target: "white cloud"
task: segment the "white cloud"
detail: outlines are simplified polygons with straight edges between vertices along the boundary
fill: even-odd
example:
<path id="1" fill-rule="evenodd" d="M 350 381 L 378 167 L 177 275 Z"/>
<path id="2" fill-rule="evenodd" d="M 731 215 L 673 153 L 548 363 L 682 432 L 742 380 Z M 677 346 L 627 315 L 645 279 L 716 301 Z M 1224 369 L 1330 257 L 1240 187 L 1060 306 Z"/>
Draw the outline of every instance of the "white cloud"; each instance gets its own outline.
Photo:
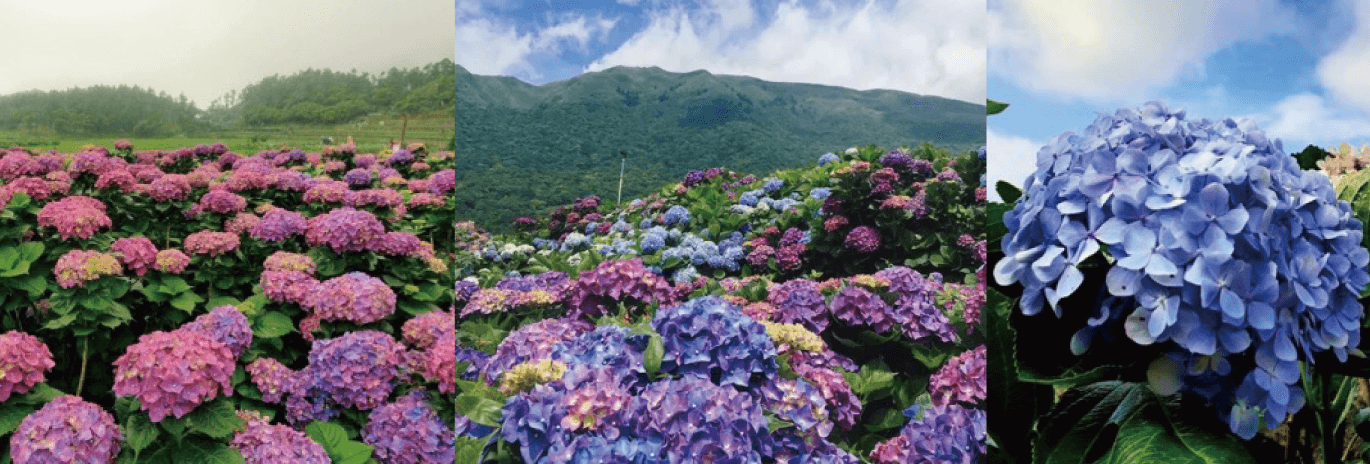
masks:
<path id="1" fill-rule="evenodd" d="M 648 25 L 618 48 L 586 67 L 589 72 L 616 66 L 658 66 L 669 71 L 684 72 L 705 69 L 717 74 L 748 75 L 771 81 L 820 83 L 862 89 L 885 88 L 983 103 L 986 92 L 986 42 L 985 11 L 982 4 L 957 0 L 900 0 L 895 3 L 869 1 L 847 8 L 828 4 L 811 7 L 792 2 L 781 3 L 767 24 L 750 1 L 716 1 L 694 10 L 675 8 L 651 11 Z"/>
<path id="2" fill-rule="evenodd" d="M 1355 0 L 1356 28 L 1341 46 L 1321 60 L 1317 67 L 1317 75 L 1322 85 L 1342 104 L 1370 111 L 1370 0 Z"/>
<path id="3" fill-rule="evenodd" d="M 1352 108 L 1343 108 L 1332 105 L 1322 97 L 1307 92 L 1287 97 L 1275 105 L 1269 112 L 1248 116 L 1271 137 L 1281 139 L 1284 150 L 1289 152 L 1302 150 L 1306 145 L 1311 144 L 1326 148 L 1350 141 L 1370 141 L 1370 112 Z"/>
<path id="4" fill-rule="evenodd" d="M 583 51 L 591 41 L 601 38 L 616 26 L 616 20 L 599 17 L 591 18 L 581 15 L 564 15 L 548 26 L 526 33 L 519 33 L 512 20 L 497 20 L 492 16 L 479 14 L 479 5 L 468 9 L 477 13 L 469 15 L 455 25 L 456 37 L 455 62 L 474 74 L 487 75 L 516 75 L 527 80 L 536 80 L 541 78 L 538 68 L 531 63 L 535 54 L 542 53 L 555 53 L 568 47 Z"/>
<path id="5" fill-rule="evenodd" d="M 993 201 L 1002 201 L 994 187 L 1001 180 L 1006 181 L 1022 189 L 1025 180 L 1036 170 L 1037 153 L 1046 143 L 1031 140 L 1023 137 L 1001 133 L 991 128 L 987 132 L 987 156 L 988 162 L 986 178 L 989 189 L 989 198 Z"/>
<path id="6" fill-rule="evenodd" d="M 1141 2 L 1118 0 L 1087 2 L 1062 2 L 1054 0 L 1003 0 L 1002 6 L 989 10 L 990 52 L 994 57 L 993 71 L 1026 89 L 1067 98 L 1078 98 L 1095 101 L 1137 100 L 1166 87 L 1188 72 L 1202 76 L 1204 60 L 1215 52 L 1238 42 L 1294 32 L 1294 22 L 1288 19 L 1298 14 L 1274 0 L 1239 0 L 1220 2 L 1191 2 L 1180 0 Z"/>

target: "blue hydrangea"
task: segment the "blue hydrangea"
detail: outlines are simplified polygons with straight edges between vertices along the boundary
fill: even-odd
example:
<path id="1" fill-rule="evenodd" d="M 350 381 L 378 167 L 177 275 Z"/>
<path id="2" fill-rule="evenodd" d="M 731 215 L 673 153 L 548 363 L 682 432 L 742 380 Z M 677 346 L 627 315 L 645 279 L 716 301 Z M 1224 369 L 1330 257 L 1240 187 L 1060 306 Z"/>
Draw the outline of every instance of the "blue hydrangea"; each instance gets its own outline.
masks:
<path id="1" fill-rule="evenodd" d="M 782 179 L 774 178 L 766 181 L 764 185 L 763 184 L 763 189 L 766 194 L 770 194 L 775 192 L 781 189 L 784 185 L 784 181 Z"/>
<path id="2" fill-rule="evenodd" d="M 692 266 L 687 266 L 676 271 L 671 280 L 676 283 L 691 283 L 700 276 L 697 270 Z"/>
<path id="3" fill-rule="evenodd" d="M 665 247 L 666 245 L 666 234 L 664 230 L 659 228 L 655 228 L 642 235 L 640 247 L 642 254 L 651 254 Z"/>
<path id="4" fill-rule="evenodd" d="M 603 325 L 576 338 L 559 343 L 552 348 L 551 359 L 560 361 L 567 365 L 569 370 L 574 371 L 582 366 L 596 368 L 610 368 L 618 377 L 620 385 L 627 386 L 632 389 L 646 381 L 646 372 L 643 366 L 643 356 L 648 340 L 645 335 L 631 335 L 627 329 L 613 325 Z"/>
<path id="5" fill-rule="evenodd" d="M 650 228 L 654 225 L 654 221 L 650 218 L 646 218 L 639 222 L 638 229 L 646 229 Z"/>
<path id="6" fill-rule="evenodd" d="M 625 233 L 630 231 L 633 229 L 632 225 L 626 222 L 622 219 L 618 219 L 611 228 L 611 231 Z"/>
<path id="7" fill-rule="evenodd" d="M 712 295 L 693 299 L 679 305 L 659 309 L 652 322 L 654 329 L 662 336 L 664 352 L 661 371 L 688 377 L 692 376 L 710 380 L 720 385 L 733 385 L 744 389 L 762 385 L 776 374 L 777 368 L 775 347 L 762 325 L 746 315 L 736 306 Z"/>
<path id="8" fill-rule="evenodd" d="M 829 152 L 821 156 L 818 160 L 818 165 L 821 166 L 840 161 L 839 156 L 834 153 Z"/>
<path id="9" fill-rule="evenodd" d="M 608 464 L 665 464 L 671 461 L 659 457 L 662 452 L 662 441 L 658 436 L 651 439 L 640 439 L 619 437 L 615 439 L 609 439 L 599 435 L 579 435 L 558 452 L 559 456 L 571 456 L 566 462 Z"/>
<path id="10" fill-rule="evenodd" d="M 746 192 L 739 196 L 738 203 L 740 205 L 752 207 L 756 206 L 764 193 L 760 190 L 754 190 Z"/>
<path id="11" fill-rule="evenodd" d="M 590 239 L 585 235 L 575 232 L 571 232 L 563 240 L 558 251 L 565 252 L 573 251 L 589 245 L 590 245 Z"/>
<path id="12" fill-rule="evenodd" d="M 691 218 L 690 212 L 683 206 L 679 205 L 675 205 L 668 209 L 664 216 L 664 223 L 668 226 L 679 224 L 683 225 L 689 222 Z"/>
<path id="13" fill-rule="evenodd" d="M 982 146 L 977 149 L 977 156 L 979 160 L 987 160 L 987 146 Z"/>
<path id="14" fill-rule="evenodd" d="M 831 195 L 831 188 L 825 187 L 820 187 L 810 190 L 810 198 L 817 200 L 824 200 Z"/>
<path id="15" fill-rule="evenodd" d="M 584 228 L 584 233 L 588 235 L 594 234 L 597 230 L 599 226 L 599 222 L 588 222 Z"/>
<path id="16" fill-rule="evenodd" d="M 1363 310 L 1357 298 L 1370 280 L 1370 255 L 1362 245 L 1362 225 L 1345 202 L 1338 202 L 1328 179 L 1320 173 L 1300 170 L 1295 160 L 1249 121 L 1193 121 L 1155 101 L 1137 111 L 1126 109 L 1099 118 L 1082 136 L 1065 132 L 1038 153 L 1038 170 L 1025 182 L 1024 195 L 1003 218 L 1009 230 L 1001 243 L 1005 256 L 993 270 L 1000 284 L 1022 283 L 1021 312 L 1032 317 L 1047 308 L 1061 318 L 1061 300 L 1079 290 L 1085 276 L 1078 266 L 1105 250 L 1115 261 L 1107 265 L 1105 297 L 1070 342 L 1075 354 L 1086 352 L 1104 326 L 1120 328 L 1130 342 L 1141 345 L 1163 344 L 1171 350 L 1170 361 L 1158 360 L 1160 378 L 1208 399 L 1233 431 L 1248 440 L 1257 433 L 1259 418 L 1272 426 L 1302 408 L 1302 392 L 1298 385 L 1299 361 L 1312 362 L 1313 353 L 1330 350 L 1344 362 L 1348 350 L 1358 347 Z"/>

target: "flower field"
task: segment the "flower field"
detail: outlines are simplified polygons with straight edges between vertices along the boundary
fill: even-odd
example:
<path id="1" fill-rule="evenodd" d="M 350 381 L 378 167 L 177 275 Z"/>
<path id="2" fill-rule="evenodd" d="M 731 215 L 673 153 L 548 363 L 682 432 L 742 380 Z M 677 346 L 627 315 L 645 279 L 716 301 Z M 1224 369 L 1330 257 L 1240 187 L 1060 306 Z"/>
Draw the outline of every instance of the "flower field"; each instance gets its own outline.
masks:
<path id="1" fill-rule="evenodd" d="M 984 152 L 952 153 L 925 144 L 915 149 L 856 148 L 819 157 L 816 164 L 759 178 L 718 168 L 699 170 L 649 196 L 613 206 L 592 195 L 543 216 L 517 219 L 513 235 L 491 236 L 468 223 L 457 225 L 456 462 L 635 462 L 852 462 L 980 462 L 986 452 L 986 341 L 980 321 L 986 271 Z"/>
<path id="2" fill-rule="evenodd" d="M 1023 455 L 1036 462 L 1117 462 L 1122 459 L 1167 462 L 1366 462 L 1370 455 L 1363 439 L 1370 431 L 1370 404 L 1365 387 L 1370 374 L 1361 340 L 1370 255 L 1365 246 L 1365 160 L 1347 145 L 1325 160 L 1291 156 L 1250 121 L 1194 119 L 1157 101 L 1100 117 L 1082 133 L 1065 132 L 1039 151 L 1036 170 L 1021 191 L 1004 183 L 998 192 L 1008 203 L 990 204 L 989 237 L 1000 246 L 990 255 L 994 277 L 985 312 L 992 366 L 990 410 L 993 462 L 1011 462 Z"/>
<path id="3" fill-rule="evenodd" d="M 11 462 L 446 463 L 453 462 L 454 374 L 451 193 L 454 181 L 450 152 L 429 153 L 421 144 L 393 152 L 359 153 L 350 145 L 326 147 L 320 154 L 288 149 L 237 155 L 221 144 L 139 152 L 123 139 L 111 148 L 88 146 L 75 153 L 34 153 L 18 147 L 0 150 L 0 374 L 0 445 Z"/>

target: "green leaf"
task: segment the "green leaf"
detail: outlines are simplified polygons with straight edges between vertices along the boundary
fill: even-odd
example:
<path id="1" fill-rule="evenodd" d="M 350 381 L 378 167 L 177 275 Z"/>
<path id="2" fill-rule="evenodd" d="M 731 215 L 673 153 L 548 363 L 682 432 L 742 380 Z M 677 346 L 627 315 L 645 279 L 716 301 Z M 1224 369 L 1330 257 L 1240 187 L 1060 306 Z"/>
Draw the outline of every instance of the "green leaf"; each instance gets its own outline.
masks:
<path id="1" fill-rule="evenodd" d="M 187 313 L 192 313 L 197 305 L 195 304 L 205 300 L 194 293 L 187 292 L 178 295 L 170 301 L 171 306 Z"/>
<path id="2" fill-rule="evenodd" d="M 237 306 L 242 303 L 237 299 L 226 296 L 221 296 L 210 299 L 205 305 L 205 307 L 211 309 L 226 305 L 231 306 Z"/>
<path id="3" fill-rule="evenodd" d="M 236 415 L 232 399 L 227 398 L 221 398 L 200 406 L 193 410 L 186 416 L 191 430 L 200 432 L 215 438 L 226 438 L 236 431 L 242 429 L 244 421 Z"/>
<path id="4" fill-rule="evenodd" d="M 314 422 L 307 425 L 305 431 L 308 436 L 323 447 L 335 464 L 347 463 L 352 464 L 359 464 L 366 463 L 371 457 L 374 448 L 365 444 L 349 440 L 347 433 L 342 426 L 327 422 Z"/>
<path id="5" fill-rule="evenodd" d="M 649 335 L 648 344 L 644 352 L 643 364 L 649 378 L 655 378 L 660 369 L 661 364 L 664 353 L 662 338 L 659 334 L 653 333 Z"/>
<path id="6" fill-rule="evenodd" d="M 41 405 L 66 394 L 66 393 L 51 386 L 44 382 L 35 385 L 33 388 L 23 395 L 13 399 L 10 401 L 27 404 Z"/>
<path id="7" fill-rule="evenodd" d="M 1019 381 L 1014 362 L 1015 356 L 1014 334 L 1009 322 L 1009 315 L 1014 301 L 994 289 L 988 288 L 986 306 L 982 312 L 986 330 L 987 376 L 988 390 L 996 393 L 986 398 L 986 413 L 995 419 L 989 422 L 989 435 L 997 446 L 991 449 L 991 454 L 1002 453 L 1006 459 L 1030 456 L 1032 432 L 1036 419 L 1050 408 L 1054 400 L 1054 390 L 1051 386 L 1027 383 Z"/>
<path id="8" fill-rule="evenodd" d="M 20 253 L 15 247 L 8 246 L 4 246 L 0 248 L 0 277 L 9 277 L 23 274 L 27 272 L 27 263 L 23 263 L 23 271 L 16 270 L 16 265 L 19 261 Z"/>
<path id="9" fill-rule="evenodd" d="M 162 276 L 162 285 L 166 293 L 175 294 L 184 293 L 192 288 L 182 277 L 171 275 L 173 276 Z"/>
<path id="10" fill-rule="evenodd" d="M 43 294 L 48 288 L 48 284 L 46 276 L 37 274 L 19 278 L 6 280 L 7 285 L 26 291 L 30 298 L 37 298 Z"/>
<path id="11" fill-rule="evenodd" d="M 74 322 L 78 313 L 72 312 L 50 321 L 44 325 L 44 328 L 49 329 L 60 329 L 69 325 Z"/>
<path id="12" fill-rule="evenodd" d="M 330 453 L 330 457 L 335 464 L 366 464 L 371 458 L 374 451 L 374 447 L 355 441 L 349 441 L 343 443 Z"/>
<path id="13" fill-rule="evenodd" d="M 1022 193 L 1021 189 L 1010 183 L 1004 180 L 1000 180 L 995 183 L 995 188 L 1003 203 L 1009 204 L 1013 204 L 1021 197 Z"/>
<path id="14" fill-rule="evenodd" d="M 998 102 L 991 100 L 987 100 L 987 115 L 993 115 L 998 114 L 1005 110 L 1009 105 L 1006 103 Z"/>
<path id="15" fill-rule="evenodd" d="M 474 422 L 493 427 L 499 427 L 501 423 L 503 402 L 494 400 L 478 393 L 467 392 L 457 396 L 456 402 L 456 413 Z"/>
<path id="16" fill-rule="evenodd" d="M 1040 434 L 1033 448 L 1034 463 L 1057 464 L 1154 462 L 1208 464 L 1255 462 L 1241 442 L 1211 415 L 1194 414 L 1175 401 L 1158 398 L 1145 384 L 1110 381 L 1073 388 L 1065 393 L 1058 404 L 1039 423 Z M 1181 416 L 1181 410 L 1191 412 Z"/>
<path id="17" fill-rule="evenodd" d="M 135 413 L 130 415 L 128 419 L 123 426 L 125 445 L 136 451 L 141 451 L 145 449 L 154 442 L 160 433 L 160 431 L 157 426 L 150 422 L 147 416 L 141 413 Z"/>
<path id="18" fill-rule="evenodd" d="M 31 263 L 38 260 L 42 255 L 46 248 L 43 242 L 33 241 L 20 244 L 18 248 L 20 253 L 20 260 Z"/>
<path id="19" fill-rule="evenodd" d="M 883 362 L 877 361 L 861 367 L 858 373 L 844 373 L 854 393 L 863 397 L 878 390 L 890 388 L 894 385 L 895 374 L 887 369 Z"/>
<path id="20" fill-rule="evenodd" d="M 36 410 L 38 406 L 13 403 L 0 404 L 0 435 L 8 434 L 17 429 L 23 419 Z"/>
<path id="21" fill-rule="evenodd" d="M 281 313 L 272 311 L 264 313 L 256 319 L 256 323 L 253 331 L 255 337 L 266 338 L 276 338 L 295 331 L 295 327 L 289 317 Z"/>

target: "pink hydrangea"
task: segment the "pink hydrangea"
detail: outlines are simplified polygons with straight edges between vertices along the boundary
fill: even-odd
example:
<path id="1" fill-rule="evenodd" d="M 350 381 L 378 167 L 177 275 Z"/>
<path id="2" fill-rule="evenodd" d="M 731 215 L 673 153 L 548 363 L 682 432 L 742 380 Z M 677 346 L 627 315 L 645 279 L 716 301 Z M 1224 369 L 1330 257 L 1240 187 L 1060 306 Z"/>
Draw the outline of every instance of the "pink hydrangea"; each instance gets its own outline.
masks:
<path id="1" fill-rule="evenodd" d="M 56 366 L 51 353 L 45 344 L 35 336 L 19 331 L 10 331 L 0 335 L 0 402 L 8 400 L 11 395 L 18 395 L 26 393 L 35 385 L 45 381 L 45 372 Z"/>
<path id="2" fill-rule="evenodd" d="M 176 248 L 157 251 L 154 267 L 156 270 L 172 274 L 178 274 L 184 271 L 189 264 L 191 260 L 186 254 Z"/>
<path id="3" fill-rule="evenodd" d="M 950 359 L 929 378 L 929 388 L 932 404 L 938 407 L 942 407 L 952 403 L 965 403 L 961 406 L 974 407 L 985 400 L 987 387 L 986 366 L 986 345 L 981 345 L 973 349 L 962 353 Z"/>
<path id="4" fill-rule="evenodd" d="M 281 242 L 292 236 L 305 233 L 308 227 L 308 222 L 301 213 L 280 208 L 272 208 L 263 214 L 261 220 L 252 228 L 248 235 L 255 239 L 270 242 Z"/>
<path id="5" fill-rule="evenodd" d="M 222 214 L 237 213 L 245 210 L 247 205 L 247 199 L 225 189 L 216 189 L 212 188 L 201 197 L 198 203 L 203 210 Z"/>
<path id="6" fill-rule="evenodd" d="M 183 247 L 189 254 L 205 254 L 213 257 L 236 250 L 240 244 L 239 236 L 233 233 L 209 231 L 200 231 L 188 235 L 184 241 Z"/>
<path id="7" fill-rule="evenodd" d="M 117 258 L 112 255 L 95 251 L 79 250 L 70 250 L 58 259 L 53 271 L 60 286 L 64 288 L 81 287 L 86 283 L 107 275 L 117 275 L 122 273 L 122 267 Z"/>
<path id="8" fill-rule="evenodd" d="M 455 332 L 439 340 L 429 348 L 423 351 L 412 351 L 407 354 L 407 364 L 411 370 L 417 373 L 425 379 L 438 382 L 438 390 L 443 393 L 455 393 L 455 384 L 456 372 L 455 368 L 456 354 Z"/>
<path id="9" fill-rule="evenodd" d="M 266 270 L 261 274 L 260 284 L 264 294 L 273 301 L 282 302 L 303 303 L 308 296 L 314 293 L 319 282 L 308 273 L 289 270 Z"/>
<path id="10" fill-rule="evenodd" d="M 396 306 L 396 296 L 392 289 L 383 281 L 360 272 L 352 272 L 325 281 L 318 285 L 313 292 L 307 295 L 302 305 L 321 320 L 345 320 L 360 324 L 377 322 L 394 313 Z"/>
<path id="11" fill-rule="evenodd" d="M 239 235 L 250 231 L 256 227 L 260 222 L 261 218 L 254 214 L 249 212 L 239 212 L 233 217 L 226 220 L 224 224 L 224 231 L 232 234 Z"/>
<path id="12" fill-rule="evenodd" d="M 450 336 L 455 336 L 455 315 L 451 312 L 435 310 L 416 317 L 406 322 L 402 327 L 403 340 L 418 349 L 427 349 L 440 339 Z"/>
<path id="13" fill-rule="evenodd" d="M 400 398 L 395 402 L 379 407 L 372 411 L 362 432 L 363 441 L 374 447 L 377 459 L 388 464 L 447 464 L 455 461 L 455 431 L 424 401 L 422 392 L 415 392 Z"/>
<path id="14" fill-rule="evenodd" d="M 861 253 L 869 253 L 874 251 L 879 248 L 881 241 L 880 233 L 872 227 L 863 225 L 855 228 L 847 235 L 844 243 L 846 247 Z"/>
<path id="15" fill-rule="evenodd" d="M 309 219 L 306 234 L 306 242 L 312 246 L 328 245 L 337 253 L 348 251 L 359 251 L 371 249 L 385 233 L 384 225 L 372 213 L 347 207 L 343 207 Z"/>
<path id="16" fill-rule="evenodd" d="M 246 373 L 250 375 L 252 381 L 262 394 L 263 401 L 270 403 L 280 403 L 284 395 L 296 392 L 299 373 L 288 368 L 275 359 L 262 357 L 255 360 L 245 366 Z"/>
<path id="17" fill-rule="evenodd" d="M 63 198 L 57 201 L 45 204 L 36 217 L 40 226 L 56 228 L 63 240 L 73 237 L 84 239 L 88 239 L 100 229 L 112 227 L 112 221 L 105 212 L 106 208 L 104 204 L 95 198 L 77 195 Z"/>
<path id="18" fill-rule="evenodd" d="M 220 391 L 226 396 L 233 395 L 230 378 L 235 368 L 235 358 L 229 347 L 200 332 L 191 330 L 177 330 L 170 332 L 157 331 L 144 335 L 113 363 L 116 367 L 113 391 L 118 396 L 136 396 L 143 410 L 149 413 L 149 419 L 155 423 L 170 415 L 180 418 L 201 404 L 218 396 Z"/>
<path id="19" fill-rule="evenodd" d="M 156 257 L 158 252 L 151 240 L 142 236 L 118 238 L 110 247 L 110 251 L 116 254 L 120 263 L 138 276 L 142 276 L 156 264 Z"/>
<path id="20" fill-rule="evenodd" d="M 445 202 L 444 198 L 427 192 L 419 192 L 409 198 L 408 206 L 412 208 L 429 207 L 440 207 L 445 206 Z"/>
<path id="21" fill-rule="evenodd" d="M 245 349 L 251 344 L 253 334 L 250 323 L 245 315 L 235 307 L 230 305 L 223 305 L 215 308 L 208 313 L 199 316 L 191 322 L 183 326 L 180 330 L 200 332 L 225 345 L 232 351 L 235 357 L 240 356 Z"/>
<path id="22" fill-rule="evenodd" d="M 264 269 L 268 270 L 285 271 L 299 271 L 311 274 L 315 272 L 316 266 L 311 257 L 307 255 L 282 251 L 276 251 L 266 258 L 263 264 Z"/>
<path id="23" fill-rule="evenodd" d="M 244 420 L 245 424 L 244 428 L 234 433 L 228 445 L 242 454 L 245 464 L 273 464 L 282 463 L 305 464 L 330 464 L 332 460 L 321 445 L 302 432 L 280 424 L 271 424 L 256 411 L 237 411 L 238 416 Z"/>
<path id="24" fill-rule="evenodd" d="M 112 415 L 99 406 L 88 402 L 75 395 L 64 395 L 56 398 L 22 420 L 10 439 L 10 453 L 14 463 L 112 463 L 118 455 L 123 436 Z"/>
<path id="25" fill-rule="evenodd" d="M 167 174 L 159 177 L 155 180 L 151 181 L 151 195 L 154 200 L 158 202 L 164 202 L 172 200 L 184 200 L 191 190 L 191 186 L 188 179 L 185 175 L 177 174 Z"/>

